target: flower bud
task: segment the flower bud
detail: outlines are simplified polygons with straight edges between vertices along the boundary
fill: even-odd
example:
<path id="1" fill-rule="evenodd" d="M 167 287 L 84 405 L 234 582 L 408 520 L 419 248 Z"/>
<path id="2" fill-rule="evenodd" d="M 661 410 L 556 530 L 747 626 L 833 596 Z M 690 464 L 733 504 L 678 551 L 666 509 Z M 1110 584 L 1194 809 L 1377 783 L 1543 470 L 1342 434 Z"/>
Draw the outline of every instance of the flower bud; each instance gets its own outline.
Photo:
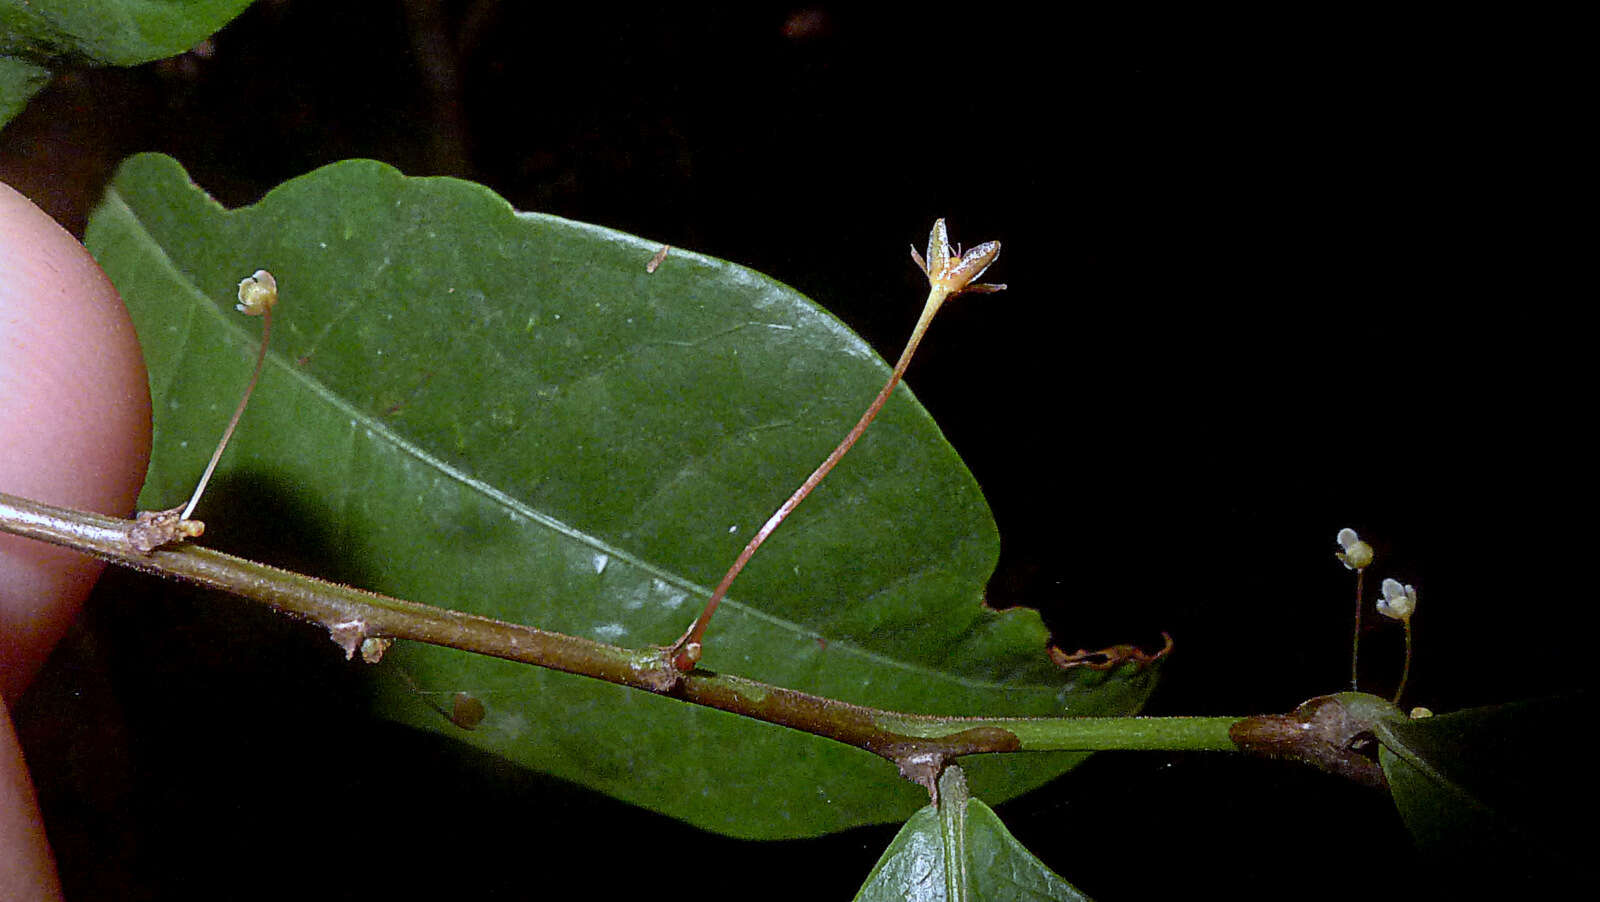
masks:
<path id="1" fill-rule="evenodd" d="M 1348 527 L 1340 530 L 1336 537 L 1336 541 L 1343 548 L 1343 552 L 1336 552 L 1336 556 L 1348 569 L 1361 570 L 1370 565 L 1375 557 L 1372 547 L 1367 543 L 1360 540 L 1356 532 Z"/>
<path id="2" fill-rule="evenodd" d="M 238 296 L 239 302 L 236 306 L 236 310 L 250 316 L 263 315 L 273 307 L 277 300 L 277 288 L 275 280 L 271 273 L 264 270 L 258 270 L 251 276 L 244 279 L 239 283 Z"/>
<path id="3" fill-rule="evenodd" d="M 935 222 L 930 234 L 926 260 L 913 247 L 910 255 L 927 276 L 931 287 L 949 296 L 965 292 L 985 293 L 1003 290 L 1005 286 L 975 282 L 999 255 L 1001 246 L 997 241 L 986 242 L 968 250 L 964 254 L 952 249 L 949 243 L 945 221 L 941 218 Z"/>
<path id="4" fill-rule="evenodd" d="M 1413 586 L 1401 583 L 1391 578 L 1385 578 L 1381 587 L 1383 597 L 1379 599 L 1376 606 L 1379 613 L 1391 618 L 1403 621 L 1409 619 L 1415 608 L 1418 594 Z"/>

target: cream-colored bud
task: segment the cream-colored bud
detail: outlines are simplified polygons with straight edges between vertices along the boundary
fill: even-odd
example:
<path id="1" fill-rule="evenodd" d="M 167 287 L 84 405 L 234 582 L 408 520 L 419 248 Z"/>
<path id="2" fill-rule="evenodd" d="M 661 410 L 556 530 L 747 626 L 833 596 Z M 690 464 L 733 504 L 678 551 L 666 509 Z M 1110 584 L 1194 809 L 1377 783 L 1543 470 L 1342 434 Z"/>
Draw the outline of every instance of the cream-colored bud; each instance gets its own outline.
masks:
<path id="1" fill-rule="evenodd" d="M 1407 620 L 1414 611 L 1417 601 L 1417 593 L 1413 586 L 1401 583 L 1391 578 L 1385 578 L 1381 587 L 1383 597 L 1379 599 L 1376 606 L 1379 613 L 1396 620 Z"/>
<path id="2" fill-rule="evenodd" d="M 250 316 L 264 315 L 277 303 L 277 287 L 275 279 L 269 271 L 258 270 L 251 276 L 244 279 L 239 283 L 238 296 L 239 302 L 236 306 L 236 310 Z"/>
<path id="3" fill-rule="evenodd" d="M 1343 548 L 1343 552 L 1336 552 L 1336 556 L 1348 569 L 1361 570 L 1370 565 L 1375 557 L 1372 547 L 1367 543 L 1360 540 L 1356 532 L 1348 527 L 1340 530 L 1336 537 L 1336 541 Z"/>

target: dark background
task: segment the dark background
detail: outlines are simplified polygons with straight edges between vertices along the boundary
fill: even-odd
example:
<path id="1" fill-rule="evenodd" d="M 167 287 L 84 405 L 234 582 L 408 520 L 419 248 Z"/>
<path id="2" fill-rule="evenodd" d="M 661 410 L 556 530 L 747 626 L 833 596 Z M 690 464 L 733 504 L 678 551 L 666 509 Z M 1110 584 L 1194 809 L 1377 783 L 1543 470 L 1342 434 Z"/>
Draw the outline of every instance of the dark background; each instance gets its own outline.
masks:
<path id="1" fill-rule="evenodd" d="M 1010 290 L 951 302 L 907 378 L 983 485 L 1005 540 L 989 603 L 1039 606 L 1066 649 L 1177 639 L 1151 714 L 1278 712 L 1347 681 L 1352 580 L 1332 557 L 1337 529 L 1352 525 L 1378 547 L 1366 621 L 1364 689 L 1391 692 L 1400 665 L 1400 628 L 1370 613 L 1375 581 L 1392 575 L 1419 588 L 1418 651 L 1407 701 L 1443 711 L 1586 686 L 1587 599 L 1576 594 L 1592 499 L 1588 343 L 1571 321 L 1582 297 L 1560 275 L 1575 248 L 1568 68 L 1554 24 L 1331 16 L 1239 21 L 969 9 L 956 17 L 752 3 L 724 13 L 477 2 L 301 2 L 260 2 L 194 54 L 136 69 L 66 73 L 0 136 L 0 174 L 77 233 L 117 160 L 140 149 L 171 153 L 222 203 L 248 204 L 279 182 L 346 156 L 376 157 L 415 175 L 452 174 L 486 183 L 519 207 L 590 221 L 750 265 L 806 292 L 893 358 L 926 289 L 904 251 L 944 215 L 957 242 L 1003 241 L 991 278 Z M 526 897 L 579 877 L 586 897 L 849 898 L 896 829 L 888 826 L 786 845 L 733 842 L 362 718 L 351 673 L 319 634 L 229 601 L 115 575 L 17 713 L 69 892 L 77 898 Z M 1046 789 L 1000 808 L 1009 828 L 1054 869 L 1095 897 L 1124 900 L 1191 890 L 1251 897 L 1415 894 L 1441 875 L 1415 853 L 1388 799 L 1294 765 L 1215 755 L 1104 754 Z"/>

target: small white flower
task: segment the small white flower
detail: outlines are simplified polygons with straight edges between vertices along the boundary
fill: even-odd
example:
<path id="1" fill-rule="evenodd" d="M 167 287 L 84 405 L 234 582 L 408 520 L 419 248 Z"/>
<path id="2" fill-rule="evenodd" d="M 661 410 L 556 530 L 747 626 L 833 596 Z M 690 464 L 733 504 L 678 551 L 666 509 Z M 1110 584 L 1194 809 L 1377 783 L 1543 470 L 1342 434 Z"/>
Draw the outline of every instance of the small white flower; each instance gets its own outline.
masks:
<path id="1" fill-rule="evenodd" d="M 277 287 L 275 279 L 270 272 L 259 270 L 239 282 L 237 311 L 252 316 L 259 316 L 265 314 L 277 303 Z"/>
<path id="2" fill-rule="evenodd" d="M 1401 583 L 1391 578 L 1385 578 L 1381 587 L 1383 598 L 1378 601 L 1376 606 L 1379 613 L 1391 618 L 1404 621 L 1410 617 L 1417 603 L 1417 593 L 1413 586 Z"/>
<path id="3" fill-rule="evenodd" d="M 1340 530 L 1336 537 L 1337 543 L 1343 548 L 1343 552 L 1336 552 L 1336 556 L 1348 569 L 1361 570 L 1372 563 L 1374 556 L 1373 548 L 1367 543 L 1360 540 L 1356 532 L 1348 527 Z"/>

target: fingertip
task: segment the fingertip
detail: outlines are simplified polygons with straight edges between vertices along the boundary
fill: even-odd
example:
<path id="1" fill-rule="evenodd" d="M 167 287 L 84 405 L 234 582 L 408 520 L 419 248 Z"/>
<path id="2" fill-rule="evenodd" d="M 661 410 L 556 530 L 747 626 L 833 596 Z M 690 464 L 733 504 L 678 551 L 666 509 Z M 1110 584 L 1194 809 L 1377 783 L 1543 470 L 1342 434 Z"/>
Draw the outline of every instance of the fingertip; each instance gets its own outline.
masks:
<path id="1" fill-rule="evenodd" d="M 130 514 L 143 479 L 150 449 L 150 402 L 144 364 L 132 323 L 118 295 L 85 247 L 24 197 L 0 182 L 0 449 L 0 491 L 54 504 L 121 516 Z M 0 695 L 14 700 L 64 632 L 102 569 L 101 563 L 72 551 L 8 535 L 0 535 Z"/>
<path id="2" fill-rule="evenodd" d="M 0 900 L 43 900 L 60 898 L 61 894 L 57 872 L 49 846 L 34 790 L 6 706 L 0 704 Z"/>

